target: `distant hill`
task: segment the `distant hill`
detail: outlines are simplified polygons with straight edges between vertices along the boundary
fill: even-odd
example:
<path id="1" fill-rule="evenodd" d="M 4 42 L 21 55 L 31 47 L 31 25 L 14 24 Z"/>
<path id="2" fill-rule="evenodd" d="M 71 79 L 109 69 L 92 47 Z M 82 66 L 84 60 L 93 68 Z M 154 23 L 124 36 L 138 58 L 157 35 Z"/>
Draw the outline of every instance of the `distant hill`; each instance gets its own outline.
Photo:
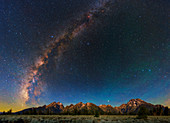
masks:
<path id="1" fill-rule="evenodd" d="M 64 107 L 62 103 L 58 102 L 52 102 L 51 104 L 38 107 L 29 108 L 15 113 L 16 114 L 75 114 L 79 115 L 83 114 L 87 115 L 87 114 L 91 115 L 96 113 L 94 112 L 98 112 L 100 114 L 108 114 L 106 115 L 113 114 L 137 114 L 138 110 L 139 112 L 140 107 L 146 107 L 148 111 L 148 114 L 153 115 L 159 115 L 159 114 L 164 112 L 165 108 L 163 105 L 154 105 L 150 103 L 148 103 L 140 99 L 132 99 L 126 104 L 122 104 L 121 106 L 117 107 L 113 107 L 110 105 L 102 105 L 98 106 L 92 103 L 87 103 L 85 104 L 81 102 L 74 105 L 72 104 L 68 106 Z"/>

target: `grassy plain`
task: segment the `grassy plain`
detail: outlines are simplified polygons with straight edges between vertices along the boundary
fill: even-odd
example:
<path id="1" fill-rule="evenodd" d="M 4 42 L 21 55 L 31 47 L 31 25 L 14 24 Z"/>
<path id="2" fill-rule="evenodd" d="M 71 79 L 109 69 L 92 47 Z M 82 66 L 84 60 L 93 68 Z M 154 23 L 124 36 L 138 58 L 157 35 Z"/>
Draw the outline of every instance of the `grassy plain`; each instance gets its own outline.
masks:
<path id="1" fill-rule="evenodd" d="M 0 123 L 170 123 L 170 116 L 149 116 L 147 120 L 140 119 L 136 119 L 136 116 L 126 115 L 100 115 L 99 117 L 95 117 L 92 115 L 73 115 L 75 116 L 69 115 L 0 115 Z"/>

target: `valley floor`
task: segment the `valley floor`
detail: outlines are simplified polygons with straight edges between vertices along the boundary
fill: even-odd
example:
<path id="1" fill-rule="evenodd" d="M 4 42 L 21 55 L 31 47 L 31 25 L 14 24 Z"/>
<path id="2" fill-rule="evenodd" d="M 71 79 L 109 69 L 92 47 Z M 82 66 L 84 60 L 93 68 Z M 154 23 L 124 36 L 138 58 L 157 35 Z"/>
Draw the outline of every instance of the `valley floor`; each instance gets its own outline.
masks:
<path id="1" fill-rule="evenodd" d="M 0 123 L 170 123 L 170 116 L 149 116 L 147 120 L 140 119 L 136 119 L 136 116 L 132 116 L 126 115 L 127 116 L 113 115 L 102 115 L 97 118 L 91 115 L 82 115 L 78 116 L 64 115 L 0 115 Z"/>

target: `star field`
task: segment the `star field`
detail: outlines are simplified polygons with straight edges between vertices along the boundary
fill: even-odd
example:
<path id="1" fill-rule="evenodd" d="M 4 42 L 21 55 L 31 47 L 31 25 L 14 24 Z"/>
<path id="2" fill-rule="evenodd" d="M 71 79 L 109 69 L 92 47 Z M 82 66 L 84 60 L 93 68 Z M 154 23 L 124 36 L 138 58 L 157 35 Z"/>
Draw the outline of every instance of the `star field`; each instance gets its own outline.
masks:
<path id="1" fill-rule="evenodd" d="M 42 105 L 50 103 L 54 101 L 59 101 L 66 105 L 73 103 L 84 102 L 91 102 L 98 105 L 103 104 L 110 104 L 113 106 L 117 106 L 133 98 L 139 98 L 155 104 L 161 104 L 170 106 L 170 54 L 170 47 L 168 23 L 168 0 L 163 1 L 161 0 L 127 0 L 123 1 L 111 0 L 111 3 L 105 4 L 108 0 L 102 2 L 99 0 L 64 0 L 60 1 L 56 0 L 40 1 L 29 0 L 17 1 L 1 1 L 0 4 L 0 111 L 12 109 L 16 111 L 23 109 L 27 107 Z"/>

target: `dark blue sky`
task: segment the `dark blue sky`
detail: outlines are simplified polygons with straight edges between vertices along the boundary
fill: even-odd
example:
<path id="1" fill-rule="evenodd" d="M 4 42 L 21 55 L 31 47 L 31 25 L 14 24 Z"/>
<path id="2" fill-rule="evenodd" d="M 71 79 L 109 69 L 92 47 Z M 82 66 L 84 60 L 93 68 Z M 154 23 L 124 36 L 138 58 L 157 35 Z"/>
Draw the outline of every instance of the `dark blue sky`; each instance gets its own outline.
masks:
<path id="1" fill-rule="evenodd" d="M 103 5 L 95 0 L 47 0 L 18 0 L 12 1 L 1 0 L 0 3 L 0 111 L 12 108 L 16 110 L 35 105 L 41 105 L 50 103 L 53 101 L 59 101 L 67 105 L 72 103 L 85 102 L 92 102 L 98 105 L 103 104 L 110 104 L 114 106 L 119 105 L 133 98 L 139 98 L 155 104 L 159 103 L 170 106 L 170 75 L 170 69 L 169 65 L 170 59 L 170 49 L 168 23 L 168 0 L 163 1 L 159 0 L 141 0 L 137 1 L 133 0 L 118 1 L 113 2 L 109 11 L 99 15 L 95 17 L 93 24 L 82 31 L 66 45 L 60 47 L 61 44 L 57 44 L 57 48 L 54 48 L 48 55 L 48 63 L 43 66 L 37 68 L 41 73 L 35 83 L 33 90 L 31 90 L 31 86 L 25 89 L 29 90 L 29 98 L 26 102 L 22 102 L 21 87 L 23 83 L 25 84 L 26 77 L 30 76 L 30 71 L 35 70 L 36 62 L 43 54 L 51 42 L 71 28 L 86 13 L 93 10 L 93 8 L 98 8 Z M 62 51 L 61 55 L 58 57 L 60 51 Z"/>

